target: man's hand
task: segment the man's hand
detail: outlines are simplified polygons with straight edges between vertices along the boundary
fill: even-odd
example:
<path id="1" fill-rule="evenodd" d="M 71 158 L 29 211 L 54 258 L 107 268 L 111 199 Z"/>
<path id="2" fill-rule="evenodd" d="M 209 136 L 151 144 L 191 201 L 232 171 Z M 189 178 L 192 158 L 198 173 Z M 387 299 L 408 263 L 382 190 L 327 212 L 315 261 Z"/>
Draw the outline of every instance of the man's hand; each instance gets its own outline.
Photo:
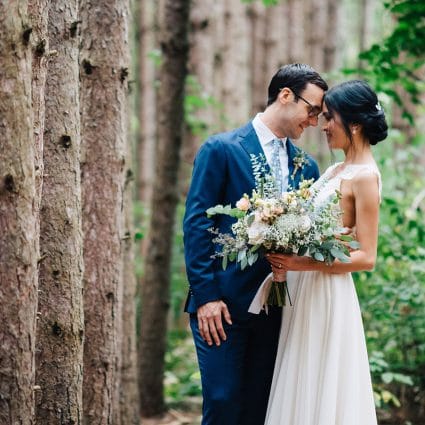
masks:
<path id="1" fill-rule="evenodd" d="M 200 306 L 197 311 L 198 325 L 201 336 L 210 346 L 213 344 L 213 340 L 218 347 L 221 343 L 221 340 L 225 341 L 227 337 L 224 331 L 222 323 L 222 316 L 228 324 L 232 325 L 231 317 L 226 304 L 222 301 L 212 301 Z"/>

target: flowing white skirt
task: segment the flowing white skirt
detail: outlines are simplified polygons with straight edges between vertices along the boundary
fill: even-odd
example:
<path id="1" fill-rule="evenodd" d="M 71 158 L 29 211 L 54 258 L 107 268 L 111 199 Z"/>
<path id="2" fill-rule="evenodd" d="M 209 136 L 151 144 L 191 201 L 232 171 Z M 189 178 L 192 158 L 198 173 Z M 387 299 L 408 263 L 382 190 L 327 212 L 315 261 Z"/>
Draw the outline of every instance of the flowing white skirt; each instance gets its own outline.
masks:
<path id="1" fill-rule="evenodd" d="M 319 272 L 288 272 L 288 284 L 293 306 L 284 306 L 281 332 L 266 420 L 266 425 L 373 425 L 377 424 L 364 332 L 358 300 L 351 274 L 327 274 Z"/>

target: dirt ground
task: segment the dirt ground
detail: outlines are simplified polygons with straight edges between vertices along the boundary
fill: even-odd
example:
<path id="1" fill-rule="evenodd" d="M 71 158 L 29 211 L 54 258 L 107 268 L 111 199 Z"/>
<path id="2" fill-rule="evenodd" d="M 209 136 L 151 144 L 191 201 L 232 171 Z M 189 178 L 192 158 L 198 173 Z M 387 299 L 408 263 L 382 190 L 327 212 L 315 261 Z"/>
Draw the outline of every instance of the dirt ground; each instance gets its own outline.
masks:
<path id="1" fill-rule="evenodd" d="M 201 421 L 201 417 L 199 413 L 183 412 L 171 409 L 162 417 L 158 418 L 141 418 L 141 425 L 200 425 Z"/>

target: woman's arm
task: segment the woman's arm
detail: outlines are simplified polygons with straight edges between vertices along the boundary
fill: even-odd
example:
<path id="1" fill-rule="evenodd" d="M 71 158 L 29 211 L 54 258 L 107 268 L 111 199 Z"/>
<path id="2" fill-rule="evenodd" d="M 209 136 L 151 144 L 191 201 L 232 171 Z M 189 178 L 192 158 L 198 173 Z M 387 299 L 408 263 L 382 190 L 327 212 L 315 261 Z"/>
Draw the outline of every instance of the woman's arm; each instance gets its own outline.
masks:
<path id="1" fill-rule="evenodd" d="M 297 271 L 320 271 L 330 273 L 344 273 L 365 270 L 372 270 L 375 264 L 376 258 L 378 231 L 379 213 L 379 189 L 377 177 L 373 172 L 356 176 L 352 181 L 352 187 L 355 209 L 355 223 L 357 240 L 360 244 L 360 248 L 350 253 L 351 263 L 343 263 L 337 260 L 330 265 L 317 261 L 312 258 L 293 255 L 274 254 L 270 254 L 266 257 L 276 270 L 283 269 Z"/>

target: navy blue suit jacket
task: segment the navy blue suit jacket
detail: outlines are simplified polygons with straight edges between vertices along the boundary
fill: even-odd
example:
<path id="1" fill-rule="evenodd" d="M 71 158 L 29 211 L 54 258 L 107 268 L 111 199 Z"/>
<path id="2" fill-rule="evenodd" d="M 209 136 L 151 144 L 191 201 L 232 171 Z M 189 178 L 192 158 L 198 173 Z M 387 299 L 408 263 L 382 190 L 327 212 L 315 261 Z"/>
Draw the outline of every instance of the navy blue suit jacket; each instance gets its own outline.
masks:
<path id="1" fill-rule="evenodd" d="M 212 136 L 202 145 L 195 159 L 191 184 L 186 201 L 186 210 L 183 224 L 186 268 L 189 284 L 189 292 L 185 308 L 186 312 L 195 313 L 198 307 L 210 301 L 223 300 L 227 305 L 231 315 L 242 319 L 248 317 L 248 308 L 260 284 L 271 270 L 270 264 L 263 258 L 258 259 L 255 263 L 242 271 L 236 262 L 229 262 L 226 270 L 222 270 L 221 259 L 211 259 L 217 248 L 212 242 L 213 236 L 207 229 L 214 227 L 224 233 L 229 231 L 234 219 L 224 215 L 218 215 L 208 218 L 205 210 L 218 204 L 234 206 L 244 193 L 251 194 L 255 184 L 250 157 L 251 153 L 257 156 L 264 153 L 251 122 L 244 126 L 229 132 Z M 319 169 L 314 159 L 306 154 L 309 164 L 298 170 L 293 179 L 291 178 L 294 168 L 293 158 L 301 150 L 288 139 L 287 144 L 289 176 L 289 185 L 297 188 L 301 178 L 307 179 L 319 177 Z"/>

